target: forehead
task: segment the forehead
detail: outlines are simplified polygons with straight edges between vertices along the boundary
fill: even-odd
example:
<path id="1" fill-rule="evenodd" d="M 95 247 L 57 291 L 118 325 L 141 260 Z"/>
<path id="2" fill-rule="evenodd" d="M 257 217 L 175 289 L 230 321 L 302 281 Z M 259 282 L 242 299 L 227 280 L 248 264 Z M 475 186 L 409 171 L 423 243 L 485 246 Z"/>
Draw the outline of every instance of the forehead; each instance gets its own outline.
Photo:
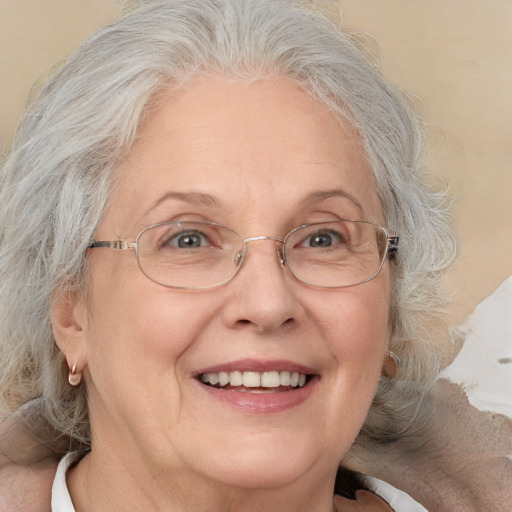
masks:
<path id="1" fill-rule="evenodd" d="M 359 136 L 349 123 L 340 122 L 325 105 L 288 80 L 271 78 L 247 82 L 216 76 L 196 78 L 179 90 L 163 93 L 151 103 L 137 139 L 126 158 L 118 167 L 116 183 L 105 222 L 121 232 L 168 219 L 167 203 L 187 202 L 210 211 L 217 209 L 227 216 L 262 218 L 271 214 L 282 214 L 309 204 L 311 199 L 337 196 L 347 204 L 351 201 L 359 210 L 352 208 L 351 215 L 366 220 L 381 221 L 381 213 L 372 174 L 366 160 Z"/>

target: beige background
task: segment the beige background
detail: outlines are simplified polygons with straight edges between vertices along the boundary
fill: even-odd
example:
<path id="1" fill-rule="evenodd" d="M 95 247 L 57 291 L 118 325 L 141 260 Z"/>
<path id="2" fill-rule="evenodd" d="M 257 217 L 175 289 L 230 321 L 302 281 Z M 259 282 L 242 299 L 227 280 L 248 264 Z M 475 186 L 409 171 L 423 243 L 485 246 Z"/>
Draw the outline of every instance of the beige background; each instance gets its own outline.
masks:
<path id="1" fill-rule="evenodd" d="M 428 158 L 430 170 L 448 183 L 456 199 L 454 206 L 462 252 L 459 261 L 446 280 L 454 299 L 450 312 L 452 322 L 458 321 L 512 273 L 512 0 L 339 0 L 344 25 L 347 29 L 372 34 L 365 37 L 386 76 L 410 95 L 427 125 Z M 65 57 L 95 28 L 118 17 L 124 2 L 119 0 L 0 0 L 0 151 L 7 152 L 25 100 L 33 83 L 41 83 L 55 65 Z"/>

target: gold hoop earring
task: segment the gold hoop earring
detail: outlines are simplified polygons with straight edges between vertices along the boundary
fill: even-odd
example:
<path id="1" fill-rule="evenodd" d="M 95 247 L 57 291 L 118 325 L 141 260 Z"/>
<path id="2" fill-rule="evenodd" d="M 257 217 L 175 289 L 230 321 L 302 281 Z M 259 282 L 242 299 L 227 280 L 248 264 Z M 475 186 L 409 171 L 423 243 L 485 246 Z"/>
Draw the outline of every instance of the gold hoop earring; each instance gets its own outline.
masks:
<path id="1" fill-rule="evenodd" d="M 382 376 L 387 378 L 391 378 L 395 377 L 398 369 L 402 365 L 401 360 L 398 355 L 391 351 L 389 351 L 389 355 L 385 360 L 383 364 L 382 371 Z"/>
<path id="2" fill-rule="evenodd" d="M 75 387 L 79 385 L 81 381 L 82 375 L 80 371 L 77 371 L 77 363 L 75 362 L 73 366 L 69 371 L 68 377 L 68 381 L 71 386 Z"/>

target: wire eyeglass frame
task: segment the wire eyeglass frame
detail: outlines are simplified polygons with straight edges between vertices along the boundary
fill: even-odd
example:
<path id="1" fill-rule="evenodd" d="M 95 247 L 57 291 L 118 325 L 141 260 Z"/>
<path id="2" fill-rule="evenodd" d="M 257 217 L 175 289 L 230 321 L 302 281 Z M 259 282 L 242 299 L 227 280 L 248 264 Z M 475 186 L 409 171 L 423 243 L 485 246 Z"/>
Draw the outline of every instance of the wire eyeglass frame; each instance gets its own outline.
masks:
<path id="1" fill-rule="evenodd" d="M 122 250 L 135 250 L 138 264 L 144 275 L 154 282 L 168 288 L 188 290 L 198 290 L 214 288 L 225 284 L 233 279 L 237 274 L 242 266 L 248 251 L 247 244 L 254 241 L 267 240 L 282 244 L 278 251 L 279 259 L 282 266 L 286 266 L 293 277 L 306 285 L 319 288 L 341 288 L 355 286 L 372 280 L 380 273 L 387 256 L 394 257 L 398 251 L 399 243 L 399 234 L 390 235 L 385 228 L 372 222 L 347 219 L 338 219 L 334 221 L 320 222 L 302 225 L 293 229 L 282 238 L 263 235 L 244 238 L 236 231 L 224 225 L 208 221 L 201 221 L 179 220 L 159 223 L 151 225 L 141 230 L 134 241 L 116 240 L 112 241 L 92 240 L 86 249 L 107 248 Z M 232 272 L 221 281 L 199 286 L 189 286 L 169 284 L 152 276 L 142 261 L 141 241 L 149 231 L 168 226 L 187 226 L 185 225 L 203 226 L 228 232 L 240 243 L 240 249 L 233 253 L 234 257 Z M 366 278 L 348 284 L 330 285 L 315 283 L 302 278 L 296 273 L 298 267 L 294 269 L 295 263 L 290 267 L 287 248 L 287 244 L 297 233 L 305 232 L 309 229 L 338 223 L 346 223 L 372 227 L 385 241 L 386 245 L 379 256 L 380 262 Z"/>

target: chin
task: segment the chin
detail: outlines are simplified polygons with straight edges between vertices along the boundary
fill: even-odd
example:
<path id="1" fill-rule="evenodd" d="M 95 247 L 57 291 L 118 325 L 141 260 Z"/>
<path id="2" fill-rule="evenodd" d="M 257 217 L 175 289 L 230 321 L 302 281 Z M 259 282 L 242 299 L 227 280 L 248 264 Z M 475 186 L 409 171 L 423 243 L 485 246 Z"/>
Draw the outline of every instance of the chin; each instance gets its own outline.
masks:
<path id="1" fill-rule="evenodd" d="M 307 466 L 299 466 L 286 460 L 281 459 L 278 461 L 268 459 L 259 461 L 245 461 L 237 467 L 221 468 L 217 466 L 212 477 L 220 483 L 236 488 L 268 490 L 282 488 L 291 485 L 303 475 Z"/>
<path id="2" fill-rule="evenodd" d="M 264 436 L 255 434 L 247 437 L 241 436 L 235 442 L 227 440 L 219 446 L 229 447 L 229 453 L 225 450 L 215 450 L 215 453 L 204 453 L 199 458 L 194 456 L 189 459 L 195 463 L 200 461 L 196 469 L 212 480 L 230 486 L 247 489 L 275 489 L 285 487 L 294 483 L 307 473 L 318 467 L 337 467 L 337 459 L 321 460 L 326 454 L 320 455 L 318 448 L 319 444 L 318 439 L 313 443 L 303 439 L 292 438 L 289 434 L 286 439 L 281 436 Z"/>

